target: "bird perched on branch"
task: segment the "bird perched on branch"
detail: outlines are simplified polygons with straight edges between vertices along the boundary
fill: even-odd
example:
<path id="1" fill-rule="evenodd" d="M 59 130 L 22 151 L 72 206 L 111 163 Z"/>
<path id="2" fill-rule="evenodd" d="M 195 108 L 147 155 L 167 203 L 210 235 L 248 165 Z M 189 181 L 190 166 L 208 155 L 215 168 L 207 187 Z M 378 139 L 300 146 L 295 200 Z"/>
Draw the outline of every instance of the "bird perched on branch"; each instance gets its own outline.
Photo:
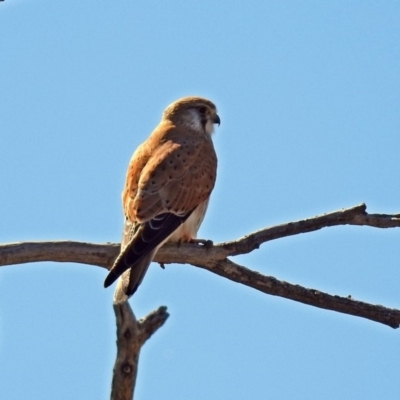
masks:
<path id="1" fill-rule="evenodd" d="M 160 122 L 145 142 L 141 144 L 133 154 L 128 167 L 122 199 L 125 220 L 120 253 L 105 280 L 104 286 L 108 287 L 120 276 L 119 286 L 126 297 L 123 300 L 134 294 L 141 282 L 156 252 L 166 241 L 185 242 L 195 242 L 198 229 L 204 217 L 212 190 L 216 179 L 217 159 L 211 137 L 214 129 L 214 124 L 221 124 L 215 105 L 209 100 L 199 97 L 184 97 L 170 104 L 164 111 Z"/>

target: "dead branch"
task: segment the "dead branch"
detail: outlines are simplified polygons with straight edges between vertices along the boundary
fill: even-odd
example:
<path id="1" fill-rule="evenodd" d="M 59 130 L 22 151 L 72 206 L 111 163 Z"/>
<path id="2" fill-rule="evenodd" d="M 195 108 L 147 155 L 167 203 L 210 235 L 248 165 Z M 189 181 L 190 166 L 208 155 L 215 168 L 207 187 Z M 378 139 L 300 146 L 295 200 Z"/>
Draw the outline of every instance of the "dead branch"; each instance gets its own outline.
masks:
<path id="1" fill-rule="evenodd" d="M 224 257 L 248 253 L 256 249 L 263 243 L 273 240 L 302 233 L 312 232 L 327 227 L 342 225 L 347 225 L 368 226 L 378 228 L 391 228 L 400 227 L 400 214 L 367 214 L 365 204 L 361 204 L 350 208 L 343 209 L 311 218 L 269 227 L 250 234 L 235 241 L 222 243 L 220 245 L 226 252 Z"/>
<path id="2" fill-rule="evenodd" d="M 160 307 L 141 320 L 137 321 L 131 308 L 128 302 L 121 302 L 113 305 L 116 318 L 117 330 L 117 355 L 114 367 L 111 392 L 111 400 L 131 400 L 133 396 L 136 380 L 140 350 L 143 345 L 157 329 L 161 327 L 169 316 L 166 311 L 166 307 Z"/>
<path id="3" fill-rule="evenodd" d="M 398 328 L 400 324 L 400 310 L 387 308 L 380 305 L 375 305 L 355 300 L 351 296 L 343 297 L 328 294 L 315 289 L 305 288 L 301 286 L 282 281 L 270 276 L 266 276 L 246 268 L 227 259 L 220 261 L 211 261 L 206 267 L 202 265 L 197 266 L 206 269 L 219 275 L 236 282 L 241 283 L 267 294 L 283 297 L 292 300 L 316 307 L 330 310 L 364 318 L 387 325 L 393 328 Z"/>
<path id="4" fill-rule="evenodd" d="M 344 225 L 363 225 L 378 228 L 389 228 L 400 227 L 400 214 L 367 214 L 365 204 L 306 219 L 265 228 L 234 241 L 217 244 L 210 248 L 199 245 L 183 244 L 178 247 L 173 244 L 167 244 L 160 249 L 155 258 L 156 263 L 188 263 L 207 270 L 229 279 L 269 294 L 283 297 L 317 307 L 361 317 L 385 324 L 394 328 L 398 327 L 400 323 L 400 311 L 357 301 L 350 298 L 329 295 L 314 289 L 309 289 L 277 280 L 233 263 L 227 257 L 251 252 L 265 242 L 288 236 L 315 231 L 325 227 Z M 0 266 L 41 261 L 71 262 L 89 264 L 109 268 L 119 251 L 119 244 L 95 244 L 66 241 L 61 242 L 29 242 L 0 245 Z"/>

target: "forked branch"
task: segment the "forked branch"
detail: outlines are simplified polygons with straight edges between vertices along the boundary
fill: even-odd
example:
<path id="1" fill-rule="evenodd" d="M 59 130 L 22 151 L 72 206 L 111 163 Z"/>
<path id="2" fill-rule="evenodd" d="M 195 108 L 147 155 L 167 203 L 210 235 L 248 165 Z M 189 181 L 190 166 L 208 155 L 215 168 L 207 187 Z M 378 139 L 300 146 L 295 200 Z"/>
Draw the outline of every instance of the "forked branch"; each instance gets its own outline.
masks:
<path id="1" fill-rule="evenodd" d="M 265 228 L 233 241 L 222 243 L 209 247 L 190 244 L 175 245 L 167 243 L 159 250 L 154 260 L 160 264 L 173 263 L 190 264 L 210 271 L 231 280 L 253 288 L 267 294 L 278 296 L 321 308 L 361 317 L 385 324 L 393 328 L 398 328 L 400 324 L 400 310 L 387 308 L 379 305 L 374 305 L 355 300 L 350 297 L 340 297 L 281 281 L 273 277 L 266 276 L 232 262 L 228 257 L 252 252 L 265 242 L 289 236 L 318 230 L 325 227 L 341 225 L 364 225 L 379 228 L 389 228 L 400 227 L 400 214 L 367 214 L 365 204 L 311 218 Z M 128 400 L 133 398 L 140 350 L 144 342 L 169 318 L 165 307 L 161 307 L 141 320 L 137 321 L 127 301 L 114 304 L 117 327 L 117 356 L 114 368 L 111 393 L 111 400 Z M 110 268 L 119 251 L 119 244 L 96 244 L 66 241 L 34 242 L 15 243 L 0 245 L 0 266 L 43 261 L 70 262 L 86 264 Z"/>
<path id="2" fill-rule="evenodd" d="M 311 218 L 269 227 L 250 234 L 234 241 L 217 244 L 209 248 L 200 245 L 184 244 L 178 247 L 173 244 L 166 244 L 157 253 L 155 261 L 161 263 L 172 263 L 191 264 L 207 270 L 229 279 L 269 294 L 283 297 L 317 307 L 366 318 L 396 328 L 400 325 L 400 310 L 387 308 L 358 301 L 348 297 L 341 297 L 327 294 L 314 289 L 309 289 L 277 280 L 233 263 L 228 257 L 248 253 L 258 248 L 262 243 L 284 237 L 318 230 L 325 227 L 341 225 L 362 225 L 380 228 L 391 228 L 400 227 L 400 214 L 367 214 L 365 205 L 361 204 L 354 207 L 333 212 Z M 95 244 L 64 241 L 62 242 L 29 242 L 0 245 L 0 266 L 41 261 L 73 262 L 93 265 L 109 268 L 119 251 L 119 244 Z"/>
<path id="3" fill-rule="evenodd" d="M 140 350 L 142 346 L 151 336 L 156 330 L 164 324 L 169 315 L 166 311 L 166 307 L 160 307 L 141 320 L 137 321 L 131 308 L 128 302 L 124 302 L 113 305 L 116 318 L 117 330 L 117 355 L 114 367 L 111 391 L 111 400 L 131 400 L 133 396 L 136 380 Z"/>

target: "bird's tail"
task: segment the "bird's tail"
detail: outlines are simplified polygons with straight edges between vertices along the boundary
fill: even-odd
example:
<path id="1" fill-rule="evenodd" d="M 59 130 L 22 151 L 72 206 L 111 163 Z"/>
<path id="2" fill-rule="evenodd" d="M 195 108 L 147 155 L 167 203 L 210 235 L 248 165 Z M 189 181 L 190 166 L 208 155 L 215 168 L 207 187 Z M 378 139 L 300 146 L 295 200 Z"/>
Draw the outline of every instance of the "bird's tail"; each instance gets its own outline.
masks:
<path id="1" fill-rule="evenodd" d="M 116 290 L 114 296 L 114 302 L 118 303 L 119 302 L 125 301 L 134 294 L 141 283 L 156 252 L 157 249 L 155 249 L 148 254 L 142 257 L 132 266 L 125 271 L 120 277 L 117 284 Z"/>

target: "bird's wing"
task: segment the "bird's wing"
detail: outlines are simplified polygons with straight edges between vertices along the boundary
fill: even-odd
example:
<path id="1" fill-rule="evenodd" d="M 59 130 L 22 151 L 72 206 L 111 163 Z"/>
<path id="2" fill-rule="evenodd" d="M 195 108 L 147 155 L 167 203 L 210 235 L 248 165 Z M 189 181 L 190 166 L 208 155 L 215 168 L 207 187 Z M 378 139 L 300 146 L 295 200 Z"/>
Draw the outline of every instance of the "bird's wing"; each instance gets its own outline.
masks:
<path id="1" fill-rule="evenodd" d="M 141 172 L 134 196 L 126 196 L 125 209 L 132 220 L 147 221 L 159 214 L 170 212 L 181 216 L 192 210 L 209 197 L 215 182 L 217 160 L 211 138 L 198 134 L 194 135 L 180 134 L 181 129 L 176 128 L 172 134 L 154 151 Z"/>

